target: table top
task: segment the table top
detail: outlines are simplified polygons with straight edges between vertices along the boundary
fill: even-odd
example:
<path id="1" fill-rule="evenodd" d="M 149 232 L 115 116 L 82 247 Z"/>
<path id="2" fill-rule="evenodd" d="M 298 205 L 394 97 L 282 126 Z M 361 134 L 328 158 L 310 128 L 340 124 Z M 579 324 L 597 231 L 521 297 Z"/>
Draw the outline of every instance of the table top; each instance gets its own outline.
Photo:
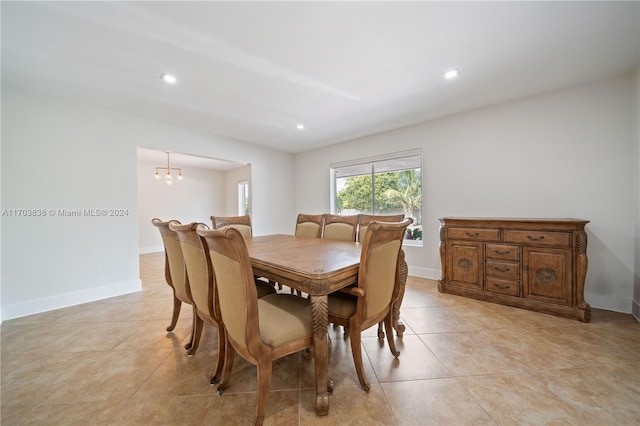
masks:
<path id="1" fill-rule="evenodd" d="M 255 274 L 265 277 L 313 295 L 323 295 L 356 282 L 360 262 L 361 248 L 360 244 L 355 242 L 332 240 L 318 238 L 300 237 L 282 234 L 259 236 L 245 239 Z"/>

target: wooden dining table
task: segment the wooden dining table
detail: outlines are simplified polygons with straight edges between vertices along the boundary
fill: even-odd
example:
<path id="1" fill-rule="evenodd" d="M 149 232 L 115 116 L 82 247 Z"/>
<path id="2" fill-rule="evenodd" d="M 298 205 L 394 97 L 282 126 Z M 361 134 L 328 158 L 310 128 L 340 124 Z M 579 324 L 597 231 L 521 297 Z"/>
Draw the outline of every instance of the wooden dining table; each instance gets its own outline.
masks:
<path id="1" fill-rule="evenodd" d="M 310 295 L 312 314 L 313 340 L 313 352 L 315 367 L 316 389 L 316 415 L 327 415 L 329 408 L 329 394 L 332 388 L 328 376 L 328 294 L 357 282 L 361 251 L 360 243 L 280 234 L 274 235 L 256 236 L 245 240 L 255 275 L 283 284 Z"/>

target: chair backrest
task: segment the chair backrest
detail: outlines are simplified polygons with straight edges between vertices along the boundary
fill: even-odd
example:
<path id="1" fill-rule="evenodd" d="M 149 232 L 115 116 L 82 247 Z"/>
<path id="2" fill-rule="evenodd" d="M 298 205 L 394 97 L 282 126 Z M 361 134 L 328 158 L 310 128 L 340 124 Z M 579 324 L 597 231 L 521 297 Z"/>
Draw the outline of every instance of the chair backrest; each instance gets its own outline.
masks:
<path id="1" fill-rule="evenodd" d="M 236 228 L 227 228 L 223 230 L 198 231 L 199 235 L 203 237 L 208 250 L 211 263 L 215 272 L 221 318 L 229 337 L 234 342 L 234 346 L 240 353 L 249 351 L 249 347 L 256 344 L 261 344 L 259 329 L 257 292 L 247 247 L 241 234 Z"/>
<path id="2" fill-rule="evenodd" d="M 357 286 L 364 289 L 363 303 L 358 303 L 356 313 L 364 323 L 367 319 L 372 318 L 387 308 L 394 298 L 394 293 L 398 291 L 395 286 L 399 279 L 398 261 L 403 240 L 406 229 L 413 221 L 410 217 L 401 222 L 386 223 L 376 222 L 370 225 L 362 245 L 362 251 Z"/>
<path id="3" fill-rule="evenodd" d="M 356 235 L 359 217 L 361 215 L 339 215 L 327 214 L 325 218 L 323 229 L 322 237 L 326 239 L 352 241 L 356 241 Z"/>
<path id="4" fill-rule="evenodd" d="M 405 216 L 404 214 L 390 215 L 381 215 L 361 214 L 360 216 L 358 230 L 358 235 L 357 242 L 363 242 L 369 225 L 373 222 L 399 222 L 403 221 Z"/>
<path id="5" fill-rule="evenodd" d="M 167 282 L 174 290 L 176 298 L 184 302 L 192 304 L 192 297 L 188 281 L 181 245 L 178 236 L 174 230 L 170 229 L 170 225 L 181 225 L 179 221 L 175 220 L 164 222 L 157 218 L 153 218 L 151 223 L 158 228 L 162 238 L 165 251 L 165 277 Z"/>
<path id="6" fill-rule="evenodd" d="M 207 225 L 200 223 L 192 223 L 184 225 L 170 225 L 170 228 L 175 231 L 178 236 L 181 245 L 194 304 L 199 314 L 217 322 L 219 318 L 216 305 L 215 289 L 213 273 L 205 246 L 201 238 L 197 233 L 198 230 L 208 230 Z"/>
<path id="7" fill-rule="evenodd" d="M 313 237 L 320 238 L 322 234 L 322 230 L 325 216 L 325 214 L 309 215 L 311 214 L 298 214 L 296 223 L 295 234 L 296 236 Z"/>
<path id="8" fill-rule="evenodd" d="M 211 216 L 210 218 L 212 222 L 212 229 L 217 230 L 222 230 L 227 228 L 232 227 L 240 231 L 241 235 L 245 238 L 252 238 L 252 229 L 251 220 L 249 215 L 245 215 L 243 216 L 235 216 L 227 217 L 215 216 Z"/>

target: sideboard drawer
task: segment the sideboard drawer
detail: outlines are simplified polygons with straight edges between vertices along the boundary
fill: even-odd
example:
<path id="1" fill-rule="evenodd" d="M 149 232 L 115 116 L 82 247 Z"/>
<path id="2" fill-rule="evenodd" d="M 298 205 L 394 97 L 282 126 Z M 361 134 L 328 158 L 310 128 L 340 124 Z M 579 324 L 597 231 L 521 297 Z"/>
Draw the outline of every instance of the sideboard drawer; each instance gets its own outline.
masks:
<path id="1" fill-rule="evenodd" d="M 520 277 L 520 264 L 516 263 L 502 262 L 490 260 L 486 260 L 485 263 L 486 268 L 485 271 L 486 275 L 502 277 L 506 278 L 519 279 Z"/>
<path id="2" fill-rule="evenodd" d="M 571 241 L 571 234 L 562 232 L 521 231 L 505 230 L 504 233 L 504 241 L 510 243 L 532 244 L 537 245 L 570 247 Z"/>
<path id="3" fill-rule="evenodd" d="M 486 244 L 486 251 L 485 257 L 489 259 L 505 260 L 512 261 L 520 261 L 520 250 L 519 246 L 514 245 L 494 244 Z"/>
<path id="4" fill-rule="evenodd" d="M 448 229 L 448 238 L 451 239 L 474 240 L 479 241 L 492 241 L 499 242 L 500 231 L 497 229 L 487 229 L 465 228 L 455 228 L 453 227 Z"/>
<path id="5" fill-rule="evenodd" d="M 486 291 L 489 292 L 503 294 L 513 296 L 519 296 L 519 281 L 515 281 L 496 278 L 488 277 L 486 281 Z"/>

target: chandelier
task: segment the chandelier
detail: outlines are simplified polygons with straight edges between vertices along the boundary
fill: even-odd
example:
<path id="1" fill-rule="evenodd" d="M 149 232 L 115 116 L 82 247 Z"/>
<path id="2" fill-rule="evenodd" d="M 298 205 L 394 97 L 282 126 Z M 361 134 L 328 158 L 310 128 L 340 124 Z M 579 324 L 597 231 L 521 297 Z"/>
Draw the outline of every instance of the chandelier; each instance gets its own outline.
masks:
<path id="1" fill-rule="evenodd" d="M 177 176 L 178 180 L 182 180 L 183 178 L 181 168 L 171 167 L 170 164 L 170 151 L 165 151 L 167 155 L 167 167 L 156 167 L 155 178 L 160 179 L 159 169 L 165 171 L 165 181 L 167 185 L 171 185 L 173 182 L 173 178 L 171 172 L 175 170 L 179 172 Z"/>

